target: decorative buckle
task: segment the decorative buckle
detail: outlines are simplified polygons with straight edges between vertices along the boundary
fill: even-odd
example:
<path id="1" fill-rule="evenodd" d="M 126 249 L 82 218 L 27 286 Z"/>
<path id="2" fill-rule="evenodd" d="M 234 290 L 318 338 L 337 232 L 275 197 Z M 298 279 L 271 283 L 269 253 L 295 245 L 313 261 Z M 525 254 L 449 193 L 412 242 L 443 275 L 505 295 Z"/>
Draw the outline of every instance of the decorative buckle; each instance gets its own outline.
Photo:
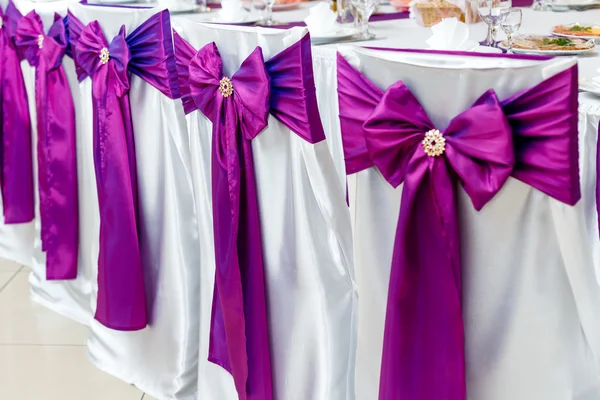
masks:
<path id="1" fill-rule="evenodd" d="M 220 82 L 219 87 L 219 89 L 223 97 L 227 98 L 233 94 L 234 90 L 231 80 L 227 77 L 223 77 Z"/>
<path id="2" fill-rule="evenodd" d="M 108 63 L 110 56 L 109 50 L 105 47 L 103 47 L 100 52 L 99 56 L 101 64 L 105 64 Z"/>
<path id="3" fill-rule="evenodd" d="M 433 129 L 427 132 L 426 131 L 422 144 L 424 151 L 429 157 L 434 157 L 442 155 L 445 151 L 445 144 L 446 140 L 438 129 Z"/>
<path id="4" fill-rule="evenodd" d="M 41 49 L 43 48 L 44 36 L 40 34 L 37 38 L 37 42 L 39 49 Z"/>

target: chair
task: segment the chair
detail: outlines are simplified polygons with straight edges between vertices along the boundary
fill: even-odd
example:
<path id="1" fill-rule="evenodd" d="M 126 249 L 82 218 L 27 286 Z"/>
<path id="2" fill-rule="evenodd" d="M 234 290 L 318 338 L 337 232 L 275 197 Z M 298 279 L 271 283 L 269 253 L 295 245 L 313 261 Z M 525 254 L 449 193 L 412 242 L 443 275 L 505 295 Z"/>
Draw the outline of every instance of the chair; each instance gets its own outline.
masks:
<path id="1" fill-rule="evenodd" d="M 183 101 L 188 117 L 202 252 L 200 316 L 201 322 L 198 399 L 231 400 L 247 396 L 259 398 L 331 400 L 353 398 L 354 341 L 356 296 L 351 255 L 350 223 L 343 191 L 336 174 L 316 109 L 309 37 L 304 29 L 279 30 L 200 24 L 181 18 L 175 18 L 175 48 Z"/>
<path id="2" fill-rule="evenodd" d="M 82 261 L 94 271 L 92 305 L 96 320 L 92 321 L 88 348 L 93 363 L 101 369 L 135 385 L 151 395 L 161 398 L 188 398 L 194 394 L 197 361 L 199 256 L 197 241 L 198 234 L 191 179 L 191 165 L 185 120 L 178 93 L 171 35 L 170 17 L 167 10 L 102 7 L 87 5 L 71 5 L 68 19 L 71 43 L 79 80 L 82 116 L 78 130 L 81 153 L 80 184 L 86 184 L 86 196 L 79 199 L 86 219 L 82 224 Z M 102 86 L 107 73 L 112 84 Z"/>
<path id="3" fill-rule="evenodd" d="M 596 279 L 579 190 L 577 147 L 577 73 L 575 60 L 401 50 L 342 47 L 338 59 L 338 86 L 341 125 L 354 226 L 355 259 L 360 300 L 356 380 L 356 396 L 360 399 L 439 398 L 468 399 L 563 399 L 566 393 L 577 399 L 594 399 L 600 394 L 598 367 L 600 325 L 595 311 L 600 304 L 600 292 Z"/>

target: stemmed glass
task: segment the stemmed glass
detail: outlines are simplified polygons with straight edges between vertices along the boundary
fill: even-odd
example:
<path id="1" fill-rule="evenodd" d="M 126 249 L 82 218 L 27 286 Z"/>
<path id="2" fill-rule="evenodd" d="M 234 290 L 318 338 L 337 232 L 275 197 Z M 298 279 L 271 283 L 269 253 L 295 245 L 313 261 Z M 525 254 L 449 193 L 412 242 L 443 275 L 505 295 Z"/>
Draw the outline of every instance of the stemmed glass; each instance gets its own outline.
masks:
<path id="1" fill-rule="evenodd" d="M 495 47 L 496 43 L 496 34 L 497 28 L 506 17 L 510 11 L 512 4 L 512 0 L 475 0 L 477 5 L 477 9 L 480 16 L 488 26 L 488 35 L 483 45 L 488 46 Z"/>
<path id="2" fill-rule="evenodd" d="M 355 8 L 356 12 L 356 19 L 358 23 L 358 27 L 360 32 L 357 36 L 358 39 L 363 40 L 367 40 L 374 39 L 375 35 L 369 32 L 369 19 L 378 4 L 378 0 L 351 0 L 351 5 Z"/>
<path id="3" fill-rule="evenodd" d="M 513 44 L 513 38 L 514 34 L 518 31 L 521 25 L 522 21 L 522 10 L 517 8 L 512 8 L 501 23 L 502 30 L 506 33 L 508 40 L 508 52 L 512 52 Z"/>
<path id="4" fill-rule="evenodd" d="M 265 20 L 260 23 L 261 25 L 268 26 L 278 25 L 280 23 L 278 22 L 273 20 L 273 6 L 275 5 L 276 1 L 277 0 L 265 0 L 266 8 L 266 16 Z"/>

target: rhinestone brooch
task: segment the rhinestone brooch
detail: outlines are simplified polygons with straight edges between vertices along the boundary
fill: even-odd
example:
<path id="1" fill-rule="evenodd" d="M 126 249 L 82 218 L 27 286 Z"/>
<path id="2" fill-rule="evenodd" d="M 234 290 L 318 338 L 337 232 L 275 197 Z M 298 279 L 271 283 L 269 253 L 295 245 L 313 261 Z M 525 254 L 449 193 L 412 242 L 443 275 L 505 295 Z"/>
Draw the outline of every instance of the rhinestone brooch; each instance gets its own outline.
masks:
<path id="1" fill-rule="evenodd" d="M 434 157 L 442 155 L 445 151 L 445 139 L 438 129 L 432 129 L 426 133 L 422 143 L 423 148 L 425 153 L 429 156 Z"/>
<path id="2" fill-rule="evenodd" d="M 105 47 L 101 49 L 99 56 L 101 64 L 105 64 L 108 63 L 110 56 L 110 54 L 107 48 Z"/>
<path id="3" fill-rule="evenodd" d="M 37 39 L 37 43 L 40 50 L 41 49 L 43 48 L 44 36 L 42 35 L 38 35 Z"/>
<path id="4" fill-rule="evenodd" d="M 220 82 L 219 89 L 223 97 L 227 98 L 233 94 L 234 90 L 231 80 L 227 77 L 223 77 Z"/>

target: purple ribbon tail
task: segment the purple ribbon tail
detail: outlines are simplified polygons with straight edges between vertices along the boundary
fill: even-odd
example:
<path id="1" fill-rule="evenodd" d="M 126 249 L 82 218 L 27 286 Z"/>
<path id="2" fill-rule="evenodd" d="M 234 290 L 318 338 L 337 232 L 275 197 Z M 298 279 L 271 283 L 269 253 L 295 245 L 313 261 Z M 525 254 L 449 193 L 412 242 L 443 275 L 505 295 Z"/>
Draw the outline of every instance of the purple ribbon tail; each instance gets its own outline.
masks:
<path id="1" fill-rule="evenodd" d="M 131 115 L 128 95 L 118 96 L 110 89 L 110 80 L 106 69 L 100 69 L 93 78 L 94 134 L 94 158 L 100 215 L 100 248 L 98 264 L 98 298 L 95 318 L 104 325 L 115 330 L 130 331 L 144 329 L 147 324 L 147 314 L 145 296 L 145 289 L 138 238 L 137 181 Z"/>
<path id="2" fill-rule="evenodd" d="M 267 314 L 259 214 L 251 146 L 250 142 L 238 136 L 237 140 L 241 140 L 241 157 L 228 153 L 226 169 L 222 166 L 216 154 L 219 137 L 226 136 L 235 142 L 231 135 L 236 135 L 237 118 L 232 107 L 225 104 L 226 118 L 230 123 L 220 127 L 224 133 L 216 134 L 213 141 L 213 212 L 215 237 L 216 271 L 209 353 L 209 361 L 221 366 L 232 374 L 240 400 L 269 400 L 273 399 L 272 388 Z M 245 164 L 240 168 L 240 158 Z"/>
<path id="3" fill-rule="evenodd" d="M 40 164 L 40 188 L 41 210 L 43 246 L 47 254 L 47 280 L 73 279 L 77 277 L 79 232 L 78 221 L 78 193 L 76 151 L 76 133 L 74 105 L 66 75 L 62 66 L 46 73 L 42 62 L 36 74 L 36 84 L 38 119 L 38 159 L 45 158 Z M 41 176 L 45 179 L 42 185 Z M 42 174 L 41 167 L 45 168 Z"/>
<path id="4" fill-rule="evenodd" d="M 407 399 L 430 400 L 462 400 L 466 398 L 463 324 L 461 306 L 461 291 L 459 237 L 452 181 L 442 159 L 431 159 L 430 164 L 435 165 L 430 171 L 427 166 L 417 173 L 421 179 L 414 175 L 406 181 L 403 190 L 400 215 L 397 228 L 391 269 L 384 338 L 379 400 L 403 400 Z"/>
<path id="5" fill-rule="evenodd" d="M 31 129 L 31 125 L 26 92 L 19 58 L 11 38 L 3 31 L 0 35 L 0 47 L 2 51 L 1 59 L 2 89 L 2 190 L 4 220 L 6 224 L 26 223 L 34 219 L 34 192 Z"/>

